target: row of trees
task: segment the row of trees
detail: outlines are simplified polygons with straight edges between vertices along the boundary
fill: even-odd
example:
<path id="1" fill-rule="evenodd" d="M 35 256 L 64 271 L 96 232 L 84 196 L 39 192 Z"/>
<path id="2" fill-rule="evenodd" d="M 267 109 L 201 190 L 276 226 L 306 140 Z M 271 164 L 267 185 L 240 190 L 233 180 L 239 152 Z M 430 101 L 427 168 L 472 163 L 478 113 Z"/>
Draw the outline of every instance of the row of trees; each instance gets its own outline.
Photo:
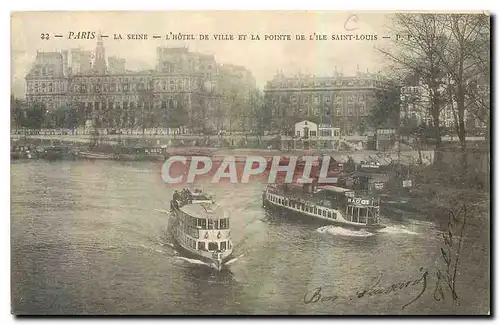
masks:
<path id="1" fill-rule="evenodd" d="M 390 63 L 386 69 L 386 77 L 395 83 L 393 89 L 380 94 L 372 112 L 372 124 L 377 127 L 389 126 L 395 123 L 406 126 L 406 130 L 420 139 L 422 135 L 430 133 L 422 131 L 422 125 L 417 125 L 411 120 L 399 121 L 399 110 L 401 106 L 399 87 L 409 85 L 408 80 L 414 77 L 424 91 L 420 94 L 422 100 L 415 102 L 430 119 L 431 124 L 423 126 L 433 129 L 431 133 L 436 147 L 435 162 L 439 164 L 442 160 L 442 128 L 441 113 L 444 108 L 452 111 L 454 124 L 453 131 L 458 136 L 462 153 L 462 167 L 466 168 L 466 114 L 481 121 L 487 126 L 489 136 L 490 94 L 490 16 L 483 14 L 413 14 L 396 14 L 391 16 L 393 35 L 399 35 L 390 47 L 378 49 Z"/>
<path id="2" fill-rule="evenodd" d="M 12 128 L 27 128 L 31 129 L 52 128 L 65 128 L 72 129 L 85 125 L 86 121 L 92 120 L 97 128 L 118 129 L 142 129 L 143 133 L 148 129 L 152 129 L 165 127 L 172 128 L 188 128 L 194 132 L 209 133 L 224 130 L 228 133 L 238 131 L 248 134 L 262 131 L 263 115 L 262 103 L 259 91 L 255 90 L 245 97 L 236 92 L 224 97 L 212 92 L 200 95 L 199 102 L 191 107 L 186 98 L 180 94 L 166 101 L 162 101 L 159 109 L 154 107 L 155 99 L 153 93 L 146 91 L 141 92 L 137 105 L 132 104 L 118 109 L 113 109 L 112 104 L 104 99 L 98 102 L 99 110 L 94 110 L 78 102 L 71 102 L 54 110 L 49 110 L 44 102 L 36 102 L 26 103 L 11 96 L 11 116 Z"/>

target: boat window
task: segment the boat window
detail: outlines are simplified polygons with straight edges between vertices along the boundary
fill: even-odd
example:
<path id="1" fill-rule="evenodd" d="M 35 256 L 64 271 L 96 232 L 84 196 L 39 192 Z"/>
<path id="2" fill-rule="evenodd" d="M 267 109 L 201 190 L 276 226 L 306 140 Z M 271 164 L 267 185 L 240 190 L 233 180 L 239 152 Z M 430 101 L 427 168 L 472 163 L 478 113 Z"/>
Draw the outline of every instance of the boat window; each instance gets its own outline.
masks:
<path id="1" fill-rule="evenodd" d="M 224 241 L 220 243 L 220 249 L 222 250 L 226 250 L 226 241 Z"/>
<path id="2" fill-rule="evenodd" d="M 202 229 L 208 229 L 206 228 L 207 224 L 206 219 L 198 219 L 197 218 L 196 223 L 197 221 L 196 226 L 201 228 Z"/>
<path id="3" fill-rule="evenodd" d="M 328 218 L 332 218 L 332 212 L 330 211 L 328 211 Z"/>
<path id="4" fill-rule="evenodd" d="M 217 242 L 212 242 L 208 243 L 208 250 L 210 251 L 214 251 L 218 250 L 218 246 Z"/>
<path id="5" fill-rule="evenodd" d="M 225 219 L 220 219 L 219 222 L 219 229 L 228 229 L 229 227 L 229 219 L 227 218 L 223 218 Z"/>
<path id="6" fill-rule="evenodd" d="M 205 242 L 201 241 L 199 242 L 198 243 L 198 250 L 205 250 Z"/>
<path id="7" fill-rule="evenodd" d="M 365 223 L 367 222 L 368 212 L 368 208 L 359 208 L 359 221 L 357 221 L 361 223 Z"/>
<path id="8" fill-rule="evenodd" d="M 327 217 L 326 216 L 326 210 L 323 210 L 323 216 Z"/>
<path id="9" fill-rule="evenodd" d="M 208 219 L 208 229 L 214 229 L 214 220 L 212 219 Z"/>

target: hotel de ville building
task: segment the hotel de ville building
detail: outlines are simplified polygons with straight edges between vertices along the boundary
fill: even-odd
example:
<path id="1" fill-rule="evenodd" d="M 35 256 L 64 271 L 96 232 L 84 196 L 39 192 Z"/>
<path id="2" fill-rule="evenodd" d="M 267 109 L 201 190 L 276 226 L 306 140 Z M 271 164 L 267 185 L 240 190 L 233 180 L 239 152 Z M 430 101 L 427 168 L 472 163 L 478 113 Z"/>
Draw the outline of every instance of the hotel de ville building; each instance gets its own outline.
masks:
<path id="1" fill-rule="evenodd" d="M 43 104 L 48 116 L 57 111 L 73 111 L 78 113 L 78 126 L 91 124 L 97 128 L 110 129 L 163 129 L 168 128 L 183 129 L 198 132 L 237 129 L 243 124 L 238 122 L 236 117 L 245 115 L 251 109 L 256 93 L 256 82 L 250 71 L 240 66 L 218 63 L 213 55 L 190 52 L 186 47 L 177 48 L 157 47 L 157 60 L 155 69 L 140 71 L 127 71 L 125 59 L 117 57 L 107 57 L 102 39 L 99 37 L 94 52 L 76 48 L 59 52 L 38 52 L 31 68 L 26 77 L 26 105 Z"/>

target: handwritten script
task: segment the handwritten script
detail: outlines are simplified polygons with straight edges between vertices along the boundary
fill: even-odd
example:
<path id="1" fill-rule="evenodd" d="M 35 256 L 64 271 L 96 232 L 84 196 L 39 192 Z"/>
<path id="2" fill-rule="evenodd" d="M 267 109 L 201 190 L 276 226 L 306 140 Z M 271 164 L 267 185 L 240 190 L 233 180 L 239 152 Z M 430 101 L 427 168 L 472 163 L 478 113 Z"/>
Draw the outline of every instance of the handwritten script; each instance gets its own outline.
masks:
<path id="1" fill-rule="evenodd" d="M 456 283 L 461 252 L 463 247 L 463 236 L 466 224 L 467 214 L 467 208 L 465 205 L 455 211 L 449 210 L 448 215 L 448 226 L 446 232 L 442 234 L 443 243 L 440 251 L 444 265 L 444 269 L 439 268 L 434 272 L 435 278 L 435 282 L 433 294 L 433 298 L 437 301 L 445 300 L 446 296 L 446 292 L 449 292 L 455 305 L 459 305 L 459 299 L 456 289 Z M 354 294 L 347 297 L 343 297 L 336 294 L 329 293 L 321 286 L 318 287 L 304 294 L 303 299 L 304 304 L 331 303 L 342 299 L 350 301 L 369 297 L 386 295 L 411 288 L 418 288 L 417 294 L 400 308 L 404 309 L 418 300 L 427 290 L 429 281 L 433 276 L 421 266 L 418 279 L 394 283 L 383 286 L 379 286 L 383 276 L 381 275 L 374 277 L 366 288 L 359 290 Z M 459 237 L 453 234 L 457 231 L 459 232 Z"/>
<path id="2" fill-rule="evenodd" d="M 386 295 L 395 292 L 403 290 L 409 287 L 421 286 L 419 294 L 413 299 L 404 305 L 403 309 L 418 299 L 426 291 L 428 271 L 423 272 L 423 268 L 419 268 L 422 273 L 419 279 L 400 282 L 391 284 L 384 287 L 380 287 L 379 284 L 382 278 L 382 275 L 373 278 L 369 286 L 361 290 L 357 291 L 355 295 L 347 298 L 347 300 L 361 299 L 366 297 Z M 311 292 L 306 293 L 303 298 L 305 304 L 317 303 L 332 302 L 340 298 L 338 295 L 328 295 L 324 293 L 322 287 L 318 287 Z"/>
<path id="3" fill-rule="evenodd" d="M 463 205 L 457 211 L 449 210 L 448 213 L 448 222 L 447 233 L 442 234 L 444 247 L 441 247 L 441 254 L 446 268 L 443 270 L 438 269 L 435 274 L 437 279 L 436 287 L 434 293 L 434 298 L 437 302 L 445 299 L 445 292 L 442 286 L 444 284 L 451 293 L 454 304 L 459 306 L 459 298 L 456 289 L 456 283 L 461 252 L 463 247 L 463 237 L 467 220 L 467 206 Z M 458 230 L 460 235 L 456 239 L 453 233 Z"/>

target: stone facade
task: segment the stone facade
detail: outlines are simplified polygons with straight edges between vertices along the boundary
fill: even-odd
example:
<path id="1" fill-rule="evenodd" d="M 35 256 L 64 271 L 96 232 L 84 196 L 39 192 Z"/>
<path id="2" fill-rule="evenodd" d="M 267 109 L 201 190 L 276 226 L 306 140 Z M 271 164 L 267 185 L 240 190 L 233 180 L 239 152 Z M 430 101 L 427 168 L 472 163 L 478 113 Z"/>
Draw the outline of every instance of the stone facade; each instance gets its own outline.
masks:
<path id="1" fill-rule="evenodd" d="M 44 103 L 48 114 L 60 110 L 76 109 L 85 121 L 90 120 L 99 128 L 143 128 L 180 127 L 200 131 L 215 131 L 225 128 L 229 123 L 230 117 L 241 116 L 241 109 L 250 109 L 249 95 L 256 90 L 255 80 L 247 69 L 243 67 L 216 63 L 215 56 L 191 52 L 186 48 L 157 48 L 157 60 L 156 69 L 145 71 L 129 71 L 124 68 L 125 64 L 124 59 L 112 58 L 106 63 L 103 41 L 99 39 L 94 55 L 90 56 L 88 52 L 81 49 L 72 49 L 70 59 L 67 51 L 59 52 L 39 52 L 31 69 L 26 77 L 26 97 L 28 105 L 38 102 Z M 238 114 L 231 112 L 238 109 Z M 242 123 L 232 123 L 237 126 Z M 89 61 L 93 56 L 94 62 Z M 241 98 L 241 102 L 234 98 Z"/>
<path id="2" fill-rule="evenodd" d="M 365 123 L 373 103 L 376 90 L 386 85 L 373 74 L 359 72 L 354 76 L 346 76 L 336 72 L 332 77 L 322 77 L 303 75 L 288 77 L 280 73 L 267 83 L 264 92 L 264 98 L 266 109 L 270 122 L 270 129 L 283 134 L 289 132 L 297 121 L 305 119 L 313 121 L 320 124 L 327 123 L 335 127 L 341 128 L 347 134 L 355 132 L 359 129 L 360 124 Z"/>

